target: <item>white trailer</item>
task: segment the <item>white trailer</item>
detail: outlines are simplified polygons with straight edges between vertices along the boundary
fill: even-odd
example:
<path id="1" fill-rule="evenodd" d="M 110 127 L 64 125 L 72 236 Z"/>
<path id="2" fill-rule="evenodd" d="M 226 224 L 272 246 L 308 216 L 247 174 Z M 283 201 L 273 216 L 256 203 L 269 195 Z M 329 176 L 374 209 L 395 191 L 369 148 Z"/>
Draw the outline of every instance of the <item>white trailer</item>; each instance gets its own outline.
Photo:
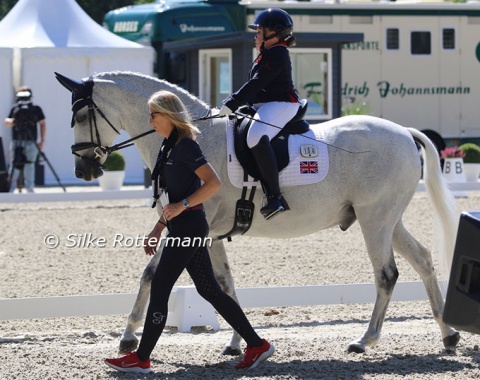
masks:
<path id="1" fill-rule="evenodd" d="M 364 34 L 364 42 L 344 45 L 342 51 L 342 94 L 345 100 L 365 105 L 367 113 L 422 130 L 427 129 L 435 130 L 447 139 L 463 139 L 480 138 L 480 2 L 457 3 L 403 2 L 342 2 L 252 1 L 239 3 L 247 8 L 247 23 L 252 22 L 257 12 L 270 7 L 282 8 L 290 13 L 294 22 L 296 32 L 352 32 Z"/>

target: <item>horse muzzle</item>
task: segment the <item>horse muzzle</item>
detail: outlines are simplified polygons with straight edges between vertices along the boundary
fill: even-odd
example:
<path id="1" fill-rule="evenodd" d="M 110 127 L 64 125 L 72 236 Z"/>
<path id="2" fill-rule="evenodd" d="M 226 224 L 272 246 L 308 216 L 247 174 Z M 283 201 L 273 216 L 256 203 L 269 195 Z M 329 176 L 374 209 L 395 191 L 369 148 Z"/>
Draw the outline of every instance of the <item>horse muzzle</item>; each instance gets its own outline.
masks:
<path id="1" fill-rule="evenodd" d="M 75 164 L 75 176 L 78 178 L 88 182 L 100 177 L 103 175 L 103 171 L 100 165 L 93 165 L 88 162 L 84 160 L 78 159 Z"/>

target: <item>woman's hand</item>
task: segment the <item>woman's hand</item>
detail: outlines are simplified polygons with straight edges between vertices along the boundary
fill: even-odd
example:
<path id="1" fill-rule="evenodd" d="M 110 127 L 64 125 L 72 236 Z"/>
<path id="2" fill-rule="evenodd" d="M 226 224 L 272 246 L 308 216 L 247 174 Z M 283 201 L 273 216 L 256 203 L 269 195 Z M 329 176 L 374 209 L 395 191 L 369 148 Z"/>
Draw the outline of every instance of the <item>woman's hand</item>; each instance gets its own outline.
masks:
<path id="1" fill-rule="evenodd" d="M 144 250 L 147 255 L 153 255 L 156 253 L 162 232 L 166 226 L 161 222 L 160 221 L 156 223 L 156 224 L 150 233 L 149 233 L 144 242 Z"/>
<path id="2" fill-rule="evenodd" d="M 179 203 L 173 203 L 166 205 L 163 209 L 163 213 L 164 217 L 168 220 L 170 220 L 174 218 L 180 214 L 186 209 L 182 202 L 177 202 Z"/>
<path id="3" fill-rule="evenodd" d="M 187 200 L 191 208 L 206 201 L 215 195 L 221 187 L 221 181 L 214 169 L 208 162 L 197 169 L 195 173 L 203 183 L 200 188 L 187 198 Z M 167 220 L 171 220 L 186 210 L 186 209 L 182 202 L 167 204 L 163 209 L 163 214 Z"/>

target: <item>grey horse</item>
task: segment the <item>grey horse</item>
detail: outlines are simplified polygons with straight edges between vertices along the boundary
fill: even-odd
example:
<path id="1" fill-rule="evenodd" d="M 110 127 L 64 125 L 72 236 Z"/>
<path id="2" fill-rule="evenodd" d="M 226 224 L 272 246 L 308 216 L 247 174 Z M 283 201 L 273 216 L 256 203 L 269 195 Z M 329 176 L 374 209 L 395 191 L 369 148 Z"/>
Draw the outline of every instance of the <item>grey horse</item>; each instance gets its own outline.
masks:
<path id="1" fill-rule="evenodd" d="M 416 191 L 421 175 L 421 164 L 415 141 L 423 147 L 425 160 L 424 175 L 428 195 L 442 231 L 436 235 L 441 242 L 440 258 L 449 266 L 452 259 L 456 235 L 457 217 L 454 198 L 450 192 L 440 170 L 439 158 L 434 145 L 424 134 L 415 129 L 401 126 L 384 119 L 368 116 L 347 116 L 309 127 L 314 130 L 322 128 L 329 155 L 329 173 L 322 181 L 310 185 L 286 187 L 282 190 L 292 209 L 267 222 L 260 214 L 257 206 L 248 236 L 278 239 L 304 236 L 331 227 L 338 226 L 345 231 L 358 220 L 373 267 L 377 294 L 370 321 L 364 334 L 348 344 L 347 351 L 361 353 L 378 342 L 388 305 L 399 274 L 394 258 L 394 251 L 403 256 L 419 275 L 425 285 L 434 317 L 439 326 L 445 347 L 456 346 L 460 338 L 459 333 L 442 322 L 444 303 L 430 251 L 409 233 L 402 222 L 402 216 Z M 181 88 L 168 82 L 147 76 L 129 72 L 111 72 L 98 74 L 80 81 L 56 74 L 60 83 L 72 92 L 74 133 L 75 171 L 77 177 L 90 181 L 102 175 L 101 167 L 119 130 L 123 129 L 133 138 L 149 132 L 147 99 L 156 91 L 167 90 L 178 94 L 195 120 L 211 112 L 208 105 Z M 226 118 L 211 118 L 196 122 L 202 133 L 198 140 L 202 150 L 223 181 L 223 186 L 219 193 L 205 204 L 213 244 L 209 250 L 218 281 L 226 292 L 237 300 L 234 284 L 223 241 L 216 238 L 228 232 L 234 223 L 234 206 L 241 192 L 229 182 L 227 171 Z M 145 268 L 140 284 L 140 288 L 120 343 L 120 352 L 134 351 L 138 343 L 135 332 L 142 322 L 149 296 L 151 279 L 159 260 L 161 248 Z M 145 163 L 152 170 L 162 138 L 155 134 L 134 141 Z M 241 337 L 235 331 L 231 340 L 223 349 L 222 354 L 240 354 Z M 257 192 L 254 202 L 260 204 L 262 195 Z"/>

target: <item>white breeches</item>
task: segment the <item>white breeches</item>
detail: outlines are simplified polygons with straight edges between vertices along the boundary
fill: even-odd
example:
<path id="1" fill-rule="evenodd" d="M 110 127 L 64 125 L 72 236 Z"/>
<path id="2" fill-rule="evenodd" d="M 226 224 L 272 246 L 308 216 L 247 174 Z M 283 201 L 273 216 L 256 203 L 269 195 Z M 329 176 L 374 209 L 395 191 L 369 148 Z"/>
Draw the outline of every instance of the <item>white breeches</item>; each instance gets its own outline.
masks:
<path id="1" fill-rule="evenodd" d="M 262 136 L 267 135 L 270 140 L 277 135 L 280 131 L 297 113 L 300 105 L 299 103 L 279 102 L 269 102 L 261 105 L 257 108 L 256 113 L 253 118 L 254 119 L 247 135 L 247 144 L 249 148 L 256 146 L 260 140 Z"/>

